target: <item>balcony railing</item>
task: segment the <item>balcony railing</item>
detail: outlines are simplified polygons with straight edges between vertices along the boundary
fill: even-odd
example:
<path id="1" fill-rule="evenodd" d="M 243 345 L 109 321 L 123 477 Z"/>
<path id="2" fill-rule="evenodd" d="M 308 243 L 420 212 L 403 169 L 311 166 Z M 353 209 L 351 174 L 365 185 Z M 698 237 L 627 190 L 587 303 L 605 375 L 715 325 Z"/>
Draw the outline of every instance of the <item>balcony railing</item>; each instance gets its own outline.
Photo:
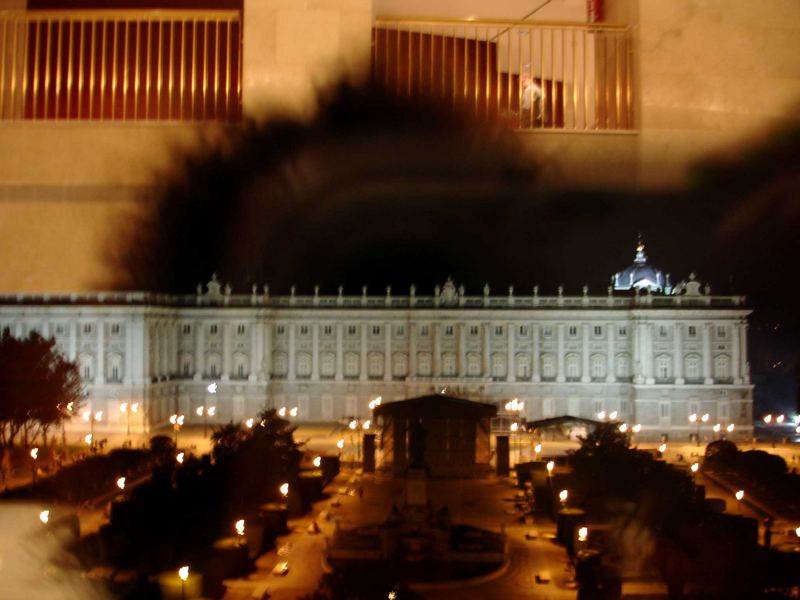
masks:
<path id="1" fill-rule="evenodd" d="M 626 27 L 595 24 L 566 24 L 488 21 L 423 20 L 389 17 L 378 17 L 373 32 L 372 75 L 390 89 L 401 94 L 427 96 L 448 102 L 486 121 L 500 121 L 522 129 L 620 130 L 633 129 L 631 42 L 630 32 Z"/>
<path id="2" fill-rule="evenodd" d="M 236 120 L 241 115 L 241 24 L 239 11 L 117 10 L 0 12 L 0 119 L 95 120 Z"/>

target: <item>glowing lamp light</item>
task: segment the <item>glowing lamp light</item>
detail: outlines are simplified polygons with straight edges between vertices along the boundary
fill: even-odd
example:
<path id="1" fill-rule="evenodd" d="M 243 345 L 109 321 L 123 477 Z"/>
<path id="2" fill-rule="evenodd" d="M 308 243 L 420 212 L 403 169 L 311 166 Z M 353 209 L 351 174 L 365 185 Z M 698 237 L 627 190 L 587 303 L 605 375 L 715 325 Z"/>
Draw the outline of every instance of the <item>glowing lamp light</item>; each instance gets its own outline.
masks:
<path id="1" fill-rule="evenodd" d="M 216 410 L 216 406 L 212 406 L 207 408 L 207 415 L 212 417 L 215 416 Z"/>
<path id="2" fill-rule="evenodd" d="M 667 448 L 667 444 L 665 443 L 661 443 L 663 444 L 659 445 L 658 450 L 662 454 L 666 452 Z"/>
<path id="3" fill-rule="evenodd" d="M 289 412 L 290 416 L 293 417 L 297 417 L 298 413 L 298 407 L 293 407 Z"/>
<path id="4" fill-rule="evenodd" d="M 204 412 L 204 408 L 202 405 L 195 410 L 197 416 L 203 416 Z"/>
<path id="5" fill-rule="evenodd" d="M 597 413 L 597 419 L 600 420 L 605 420 L 606 416 L 606 412 L 605 411 L 601 411 Z"/>
<path id="6" fill-rule="evenodd" d="M 622 433 L 626 433 L 628 429 L 628 425 L 626 423 L 622 423 L 619 427 L 619 431 Z"/>
<path id="7" fill-rule="evenodd" d="M 720 432 L 721 428 L 721 425 L 717 423 L 717 424 L 714 425 L 712 429 L 716 433 Z"/>
<path id="8" fill-rule="evenodd" d="M 49 516 L 50 512 L 49 510 L 44 510 L 39 513 L 39 519 L 43 524 L 47 524 L 49 520 Z"/>
<path id="9" fill-rule="evenodd" d="M 566 502 L 568 498 L 568 490 L 564 489 L 559 492 L 559 498 L 562 503 Z"/>
<path id="10" fill-rule="evenodd" d="M 743 490 L 739 490 L 735 493 L 735 497 L 737 501 L 741 501 L 744 497 L 744 492 Z"/>
<path id="11" fill-rule="evenodd" d="M 697 473 L 699 469 L 699 463 L 695 462 L 690 466 L 690 468 L 693 473 Z"/>
<path id="12" fill-rule="evenodd" d="M 185 456 L 184 452 L 179 452 L 176 456 L 176 460 L 179 464 L 183 464 Z"/>
<path id="13" fill-rule="evenodd" d="M 734 424 L 730 424 L 726 427 L 726 431 L 730 433 L 731 433 L 735 430 L 735 426 Z"/>
<path id="14" fill-rule="evenodd" d="M 711 416 L 707 413 L 704 413 L 701 418 L 701 420 L 703 423 L 707 423 L 710 417 Z"/>
<path id="15" fill-rule="evenodd" d="M 344 445 L 344 439 L 339 439 L 336 444 L 338 449 L 343 449 Z"/>
<path id="16" fill-rule="evenodd" d="M 87 445 L 91 445 L 92 441 L 92 433 L 88 434 L 84 437 L 84 441 Z"/>
<path id="17" fill-rule="evenodd" d="M 511 424 L 510 429 L 513 432 L 517 432 L 519 428 L 519 427 L 518 423 L 515 422 Z"/>
<path id="18" fill-rule="evenodd" d="M 286 406 L 282 407 L 278 410 L 278 415 L 281 417 L 285 417 L 286 415 Z"/>
<path id="19" fill-rule="evenodd" d="M 120 412 L 123 413 L 127 413 L 128 409 L 128 404 L 127 402 L 123 402 L 120 406 Z"/>
<path id="20" fill-rule="evenodd" d="M 369 420 L 365 420 L 362 426 L 363 429 L 365 430 L 369 430 L 371 425 L 371 421 Z"/>
<path id="21" fill-rule="evenodd" d="M 690 415 L 689 416 L 689 420 L 691 423 L 695 423 L 696 422 L 698 418 L 697 414 L 693 413 Z"/>
<path id="22" fill-rule="evenodd" d="M 116 480 L 116 484 L 117 486 L 120 490 L 124 490 L 126 483 L 126 477 L 121 477 Z"/>
<path id="23" fill-rule="evenodd" d="M 187 566 L 183 566 L 178 569 L 178 575 L 182 582 L 184 582 L 188 579 L 189 575 L 189 567 Z"/>
<path id="24" fill-rule="evenodd" d="M 252 418 L 248 418 L 245 422 L 245 426 L 249 429 L 251 429 L 252 428 L 254 423 L 254 419 Z"/>
<path id="25" fill-rule="evenodd" d="M 91 418 L 91 410 L 89 409 L 85 409 L 82 413 L 82 417 L 84 421 L 88 422 Z"/>
<path id="26" fill-rule="evenodd" d="M 207 387 L 207 391 L 211 394 L 216 394 L 217 392 L 217 383 L 215 382 L 210 384 Z"/>
<path id="27" fill-rule="evenodd" d="M 178 418 L 176 414 L 170 415 L 169 422 L 173 425 L 177 424 L 177 418 Z"/>
<path id="28" fill-rule="evenodd" d="M 609 419 L 611 420 L 615 420 L 617 419 L 618 413 L 617 411 L 612 411 L 609 415 Z"/>
<path id="29" fill-rule="evenodd" d="M 800 434 L 800 426 L 797 426 L 795 429 L 795 431 L 796 433 Z"/>
<path id="30" fill-rule="evenodd" d="M 771 423 L 773 418 L 771 414 L 768 414 L 763 417 L 763 421 L 767 424 Z"/>
<path id="31" fill-rule="evenodd" d="M 316 456 L 313 460 L 313 465 L 317 468 L 319 468 L 321 465 L 321 456 Z"/>
<path id="32" fill-rule="evenodd" d="M 185 417 L 184 415 L 180 415 L 179 417 L 178 415 L 177 422 L 178 426 L 182 426 L 183 425 L 185 421 Z"/>
<path id="33" fill-rule="evenodd" d="M 349 429 L 354 430 L 356 429 L 357 425 L 357 421 L 355 420 L 351 420 L 348 425 Z"/>
<path id="34" fill-rule="evenodd" d="M 280 485 L 279 490 L 281 494 L 285 497 L 287 497 L 289 492 L 289 485 L 288 483 L 284 483 Z"/>
<path id="35" fill-rule="evenodd" d="M 134 413 L 138 413 L 139 408 L 139 404 L 138 402 L 134 402 L 131 406 L 131 411 Z"/>
<path id="36" fill-rule="evenodd" d="M 578 530 L 578 541 L 583 542 L 587 541 L 588 535 L 588 528 L 584 526 L 585 527 L 580 527 Z"/>
<path id="37" fill-rule="evenodd" d="M 638 433 L 640 432 L 642 427 L 641 424 L 635 424 L 634 426 L 633 424 L 632 430 L 634 433 Z"/>
<path id="38" fill-rule="evenodd" d="M 30 450 L 30 456 L 35 460 L 39 459 L 38 458 L 38 454 L 39 450 L 38 447 L 35 447 Z"/>
<path id="39" fill-rule="evenodd" d="M 235 522 L 235 528 L 237 535 L 242 536 L 244 536 L 245 532 L 245 521 L 244 519 L 240 519 Z"/>
<path id="40" fill-rule="evenodd" d="M 534 450 L 536 454 L 539 454 L 542 450 L 542 445 L 541 443 L 537 443 L 534 447 Z"/>
<path id="41" fill-rule="evenodd" d="M 785 418 L 783 414 L 776 416 L 776 421 L 778 424 L 782 424 L 784 422 Z"/>
<path id="42" fill-rule="evenodd" d="M 67 410 L 68 412 L 72 412 L 74 407 L 74 402 L 71 401 L 67 403 Z"/>
<path id="43" fill-rule="evenodd" d="M 548 472 L 548 475 L 552 474 L 555 464 L 554 461 L 550 460 L 546 465 L 546 468 Z"/>
<path id="44" fill-rule="evenodd" d="M 800 537 L 800 526 L 795 529 L 795 533 L 797 537 Z"/>
<path id="45" fill-rule="evenodd" d="M 102 421 L 103 415 L 103 411 L 97 411 L 95 414 L 95 421 L 99 422 Z"/>

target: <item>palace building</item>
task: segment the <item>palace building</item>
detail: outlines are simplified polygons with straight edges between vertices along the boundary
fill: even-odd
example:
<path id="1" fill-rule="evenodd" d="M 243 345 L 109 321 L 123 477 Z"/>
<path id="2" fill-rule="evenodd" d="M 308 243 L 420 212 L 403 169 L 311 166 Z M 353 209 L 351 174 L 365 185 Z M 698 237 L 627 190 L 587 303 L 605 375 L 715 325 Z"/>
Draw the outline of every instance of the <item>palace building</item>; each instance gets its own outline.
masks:
<path id="1" fill-rule="evenodd" d="M 369 402 L 380 395 L 385 403 L 439 393 L 501 406 L 514 397 L 524 404 L 519 417 L 532 420 L 565 415 L 594 419 L 598 413 L 617 413 L 617 421 L 641 425 L 640 439 L 685 438 L 698 431 L 711 437 L 714 424 L 731 431 L 729 438 L 749 437 L 752 432 L 752 392 L 747 363 L 747 308 L 743 297 L 715 295 L 692 276 L 674 286 L 649 264 L 640 241 L 633 266 L 615 275 L 605 294 L 591 294 L 586 286 L 579 295 L 541 293 L 539 289 L 480 290 L 472 294 L 449 279 L 427 294 L 413 287 L 402 294 L 388 287 L 376 296 L 365 287 L 359 295 L 348 295 L 341 289 L 331 296 L 316 288 L 311 295 L 274 296 L 265 285 L 238 294 L 215 277 L 191 295 L 126 292 L 55 294 L 20 294 L 0 297 L 0 326 L 21 337 L 34 330 L 54 338 L 62 352 L 79 363 L 90 409 L 105 412 L 97 431 L 146 431 L 167 425 L 171 414 L 184 414 L 188 423 L 243 421 L 265 407 L 286 408 L 297 422 L 332 422 L 347 417 L 369 418 Z M 198 407 L 217 406 L 214 417 L 198 416 Z M 70 425 L 74 433 L 89 426 L 75 418 Z M 706 422 L 689 423 L 691 415 L 710 415 Z M 135 403 L 142 408 L 135 416 L 123 409 Z"/>

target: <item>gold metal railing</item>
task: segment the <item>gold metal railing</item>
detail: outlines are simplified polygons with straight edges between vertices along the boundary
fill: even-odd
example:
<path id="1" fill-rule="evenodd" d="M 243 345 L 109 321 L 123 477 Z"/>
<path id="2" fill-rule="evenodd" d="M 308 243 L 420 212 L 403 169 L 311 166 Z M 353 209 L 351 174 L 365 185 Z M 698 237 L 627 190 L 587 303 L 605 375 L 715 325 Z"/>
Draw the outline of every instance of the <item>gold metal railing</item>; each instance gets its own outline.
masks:
<path id="1" fill-rule="evenodd" d="M 374 77 L 389 89 L 401 94 L 430 96 L 449 102 L 481 119 L 496 120 L 524 129 L 543 128 L 573 130 L 621 130 L 634 128 L 632 92 L 631 36 L 627 27 L 597 24 L 545 23 L 377 17 L 373 31 L 372 69 Z"/>
<path id="2" fill-rule="evenodd" d="M 241 116 L 241 20 L 239 11 L 130 10 L 48 11 L 0 11 L 0 119 L 101 120 L 234 120 Z"/>

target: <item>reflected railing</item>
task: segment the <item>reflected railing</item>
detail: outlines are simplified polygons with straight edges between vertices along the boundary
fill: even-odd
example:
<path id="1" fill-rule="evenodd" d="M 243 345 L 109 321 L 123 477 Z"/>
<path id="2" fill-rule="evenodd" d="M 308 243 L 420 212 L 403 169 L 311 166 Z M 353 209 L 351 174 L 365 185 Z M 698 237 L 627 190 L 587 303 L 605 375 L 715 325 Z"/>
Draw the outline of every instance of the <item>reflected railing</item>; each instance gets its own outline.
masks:
<path id="1" fill-rule="evenodd" d="M 235 120 L 241 116 L 241 20 L 239 11 L 131 10 L 48 10 L 44 11 L 0 11 L 0 119 L 89 120 Z"/>
<path id="2" fill-rule="evenodd" d="M 547 23 L 377 17 L 373 31 L 372 60 L 373 76 L 391 91 L 406 95 L 423 95 L 445 101 L 483 120 L 503 122 L 520 129 L 601 130 L 625 130 L 633 128 L 631 38 L 628 27 L 601 24 Z"/>

